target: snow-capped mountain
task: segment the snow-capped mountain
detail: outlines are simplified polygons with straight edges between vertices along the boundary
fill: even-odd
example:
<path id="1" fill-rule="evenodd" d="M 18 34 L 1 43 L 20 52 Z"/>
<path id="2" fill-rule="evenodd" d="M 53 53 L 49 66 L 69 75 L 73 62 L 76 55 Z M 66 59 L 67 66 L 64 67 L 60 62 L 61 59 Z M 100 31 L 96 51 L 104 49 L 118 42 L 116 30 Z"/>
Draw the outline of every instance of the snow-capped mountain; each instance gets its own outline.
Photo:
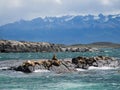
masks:
<path id="1" fill-rule="evenodd" d="M 73 16 L 71 15 L 58 17 L 54 17 L 36 18 L 30 21 L 21 20 L 16 22 L 7 24 L 0 27 L 0 39 L 5 39 L 20 40 L 39 41 L 44 41 L 56 43 L 72 44 L 77 43 L 86 43 L 103 41 L 120 43 L 120 14 L 114 15 L 108 15 L 106 16 L 102 14 L 97 15 L 99 16 L 90 15 L 80 16 L 82 15 Z"/>

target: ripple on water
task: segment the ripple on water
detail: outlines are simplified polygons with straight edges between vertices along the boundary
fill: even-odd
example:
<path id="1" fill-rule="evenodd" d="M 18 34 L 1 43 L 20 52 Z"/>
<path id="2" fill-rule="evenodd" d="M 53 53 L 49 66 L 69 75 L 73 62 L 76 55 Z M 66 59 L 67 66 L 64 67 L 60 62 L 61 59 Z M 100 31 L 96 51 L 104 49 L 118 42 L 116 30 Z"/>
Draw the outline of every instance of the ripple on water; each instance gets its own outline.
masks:
<path id="1" fill-rule="evenodd" d="M 35 71 L 34 73 L 26 74 L 21 72 L 11 71 L 4 71 L 0 70 L 0 90 L 120 90 L 120 75 L 119 71 L 120 69 L 105 67 L 100 68 L 90 67 L 89 70 L 78 69 L 79 71 L 78 73 L 62 74 L 56 74 L 51 72 L 45 71 Z M 89 56 L 104 55 L 111 56 L 115 57 L 120 58 L 120 49 L 106 49 L 107 52 L 87 52 L 83 53 L 79 52 L 72 52 L 56 53 L 58 57 L 58 58 L 62 59 L 67 58 L 71 58 L 79 56 Z M 49 59 L 52 57 L 53 53 L 0 53 L 0 60 L 4 60 L 9 59 L 7 60 L 18 59 L 36 59 L 45 58 Z M 8 67 L 3 67 L 6 68 Z"/>

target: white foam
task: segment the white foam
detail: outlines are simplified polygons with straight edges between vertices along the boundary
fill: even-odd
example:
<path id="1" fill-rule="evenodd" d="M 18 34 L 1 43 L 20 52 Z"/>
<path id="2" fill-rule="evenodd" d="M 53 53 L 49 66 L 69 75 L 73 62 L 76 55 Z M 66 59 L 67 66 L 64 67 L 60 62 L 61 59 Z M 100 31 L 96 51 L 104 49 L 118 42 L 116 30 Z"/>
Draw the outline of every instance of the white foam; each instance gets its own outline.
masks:
<path id="1" fill-rule="evenodd" d="M 76 68 L 77 71 L 87 71 L 84 69 Z"/>
<path id="2" fill-rule="evenodd" d="M 61 87 L 67 87 L 67 89 L 76 88 L 80 87 L 78 88 L 82 87 L 80 88 L 85 87 L 96 86 L 96 84 L 92 83 L 85 83 L 81 82 L 83 83 L 77 83 L 68 82 L 64 83 L 60 83 L 56 86 Z M 81 90 L 82 90 L 82 89 L 81 88 Z"/>
<path id="3" fill-rule="evenodd" d="M 111 52 L 109 51 L 105 50 L 107 51 L 103 51 L 106 52 Z"/>
<path id="4" fill-rule="evenodd" d="M 10 67 L 0 67 L 0 70 L 4 69 L 8 69 Z"/>
<path id="5" fill-rule="evenodd" d="M 10 89 L 13 90 L 27 90 L 29 89 L 25 89 L 17 88 L 19 89 L 15 88 L 17 89 Z M 9 89 L 3 89 L 6 90 L 11 90 Z"/>
<path id="6" fill-rule="evenodd" d="M 113 69 L 117 69 L 113 67 L 102 66 L 104 67 L 97 67 L 91 66 L 87 69 L 92 70 L 94 69 L 99 70 L 104 70 Z"/>
<path id="7" fill-rule="evenodd" d="M 48 70 L 36 70 L 33 72 L 41 72 L 39 73 L 46 72 L 51 72 Z"/>
<path id="8" fill-rule="evenodd" d="M 106 70 L 113 69 L 117 69 L 119 67 L 106 67 L 108 66 L 98 67 L 91 66 L 87 69 L 76 68 L 77 71 L 81 71 L 94 70 Z"/>

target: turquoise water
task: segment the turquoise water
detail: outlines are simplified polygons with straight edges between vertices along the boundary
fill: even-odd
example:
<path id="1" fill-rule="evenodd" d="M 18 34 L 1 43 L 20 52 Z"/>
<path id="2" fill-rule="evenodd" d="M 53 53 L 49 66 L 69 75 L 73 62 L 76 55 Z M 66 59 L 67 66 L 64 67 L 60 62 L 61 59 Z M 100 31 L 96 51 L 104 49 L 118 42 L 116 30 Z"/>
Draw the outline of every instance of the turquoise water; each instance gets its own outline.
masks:
<path id="1" fill-rule="evenodd" d="M 58 74 L 56 74 L 52 72 L 36 72 L 29 74 L 25 74 L 21 72 L 11 71 L 4 71 L 0 70 L 0 90 L 120 90 L 120 69 L 106 69 L 108 70 L 102 69 L 90 69 L 92 70 L 87 70 L 74 73 Z M 102 49 L 102 52 L 87 52 L 83 53 L 77 52 L 69 52 L 65 53 L 65 52 L 56 53 L 57 57 L 61 59 L 68 58 L 72 58 L 78 56 L 89 56 L 87 57 L 101 55 L 107 56 L 111 56 L 116 58 L 120 58 L 120 49 Z M 54 53 L 0 53 L 0 60 L 14 60 L 33 59 L 43 59 L 41 58 L 47 59 L 45 58 L 50 59 Z"/>
<path id="2" fill-rule="evenodd" d="M 108 56 L 120 58 L 120 49 L 113 49 L 107 48 L 105 49 L 101 49 L 101 52 L 63 52 L 53 53 L 55 52 L 51 53 L 0 53 L 0 60 L 18 60 L 33 59 L 51 59 L 54 53 L 55 54 L 56 54 L 59 59 L 69 58 L 73 58 L 79 56 L 87 56 L 88 57 L 101 55 L 106 56 Z"/>

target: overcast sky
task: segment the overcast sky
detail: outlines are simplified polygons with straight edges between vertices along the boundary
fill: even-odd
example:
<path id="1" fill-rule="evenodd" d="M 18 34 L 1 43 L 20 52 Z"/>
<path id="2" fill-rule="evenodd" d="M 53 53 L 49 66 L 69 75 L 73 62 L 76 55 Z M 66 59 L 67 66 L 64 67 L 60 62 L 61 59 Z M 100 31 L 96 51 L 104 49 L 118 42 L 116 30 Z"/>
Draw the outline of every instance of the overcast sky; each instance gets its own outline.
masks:
<path id="1" fill-rule="evenodd" d="M 120 0 L 0 0 L 0 25 L 1 25 L 12 22 L 17 21 L 21 19 L 30 20 L 37 17 L 54 16 L 69 15 L 88 14 L 97 14 L 101 13 L 106 14 L 120 14 Z"/>

